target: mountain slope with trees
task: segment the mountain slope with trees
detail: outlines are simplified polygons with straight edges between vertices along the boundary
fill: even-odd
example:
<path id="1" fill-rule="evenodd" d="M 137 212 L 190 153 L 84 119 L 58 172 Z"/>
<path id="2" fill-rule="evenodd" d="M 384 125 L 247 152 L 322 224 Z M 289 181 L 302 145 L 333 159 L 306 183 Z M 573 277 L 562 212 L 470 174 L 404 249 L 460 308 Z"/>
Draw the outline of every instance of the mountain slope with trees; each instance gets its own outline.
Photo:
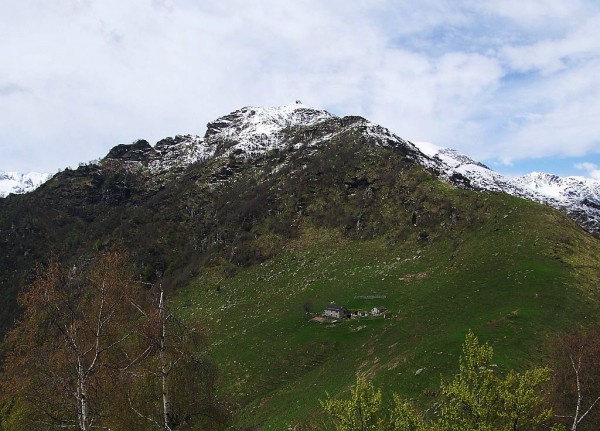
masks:
<path id="1" fill-rule="evenodd" d="M 503 193 L 459 189 L 439 180 L 422 162 L 424 156 L 410 143 L 359 117 L 338 118 L 303 108 L 291 115 L 269 112 L 264 124 L 253 120 L 266 114 L 246 107 L 210 124 L 205 138 L 175 137 L 154 148 L 144 141 L 114 148 L 102 161 L 61 172 L 32 193 L 0 200 L 0 289 L 5 333 L 19 312 L 16 295 L 37 278 L 31 268 L 54 255 L 65 269 L 112 249 L 127 249 L 133 266 L 131 279 L 162 287 L 184 323 L 202 328 L 208 338 L 206 350 L 220 372 L 219 393 L 235 407 L 235 425 L 277 430 L 320 422 L 322 415 L 318 399 L 346 392 L 357 371 L 365 373 L 384 389 L 414 400 L 423 409 L 431 408 L 437 400 L 440 374 L 449 378 L 456 370 L 460 345 L 469 328 L 494 347 L 500 371 L 546 364 L 555 341 L 574 328 L 598 326 L 600 242 L 564 215 L 548 207 Z M 384 316 L 320 323 L 310 320 L 332 302 L 356 311 L 383 305 L 388 311 Z M 200 140 L 206 151 L 193 150 Z"/>

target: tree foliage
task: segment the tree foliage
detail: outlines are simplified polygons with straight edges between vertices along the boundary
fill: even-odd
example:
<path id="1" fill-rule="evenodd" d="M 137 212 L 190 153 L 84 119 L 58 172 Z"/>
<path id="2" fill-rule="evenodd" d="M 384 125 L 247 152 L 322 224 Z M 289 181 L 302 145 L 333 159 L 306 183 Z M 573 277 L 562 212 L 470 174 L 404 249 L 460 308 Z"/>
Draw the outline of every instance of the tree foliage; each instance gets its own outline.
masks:
<path id="1" fill-rule="evenodd" d="M 466 336 L 459 363 L 459 373 L 449 382 L 441 381 L 440 422 L 442 429 L 472 431 L 509 431 L 528 430 L 548 420 L 551 416 L 551 409 L 544 408 L 544 385 L 549 379 L 550 373 L 548 368 L 537 368 L 520 373 L 511 370 L 505 378 L 499 376 L 493 364 L 493 348 L 487 344 L 481 344 L 476 336 L 470 330 Z"/>
<path id="2" fill-rule="evenodd" d="M 510 371 L 505 377 L 500 376 L 493 365 L 493 348 L 487 344 L 481 344 L 478 339 L 472 332 L 468 332 L 462 350 L 462 354 L 459 361 L 459 373 L 449 381 L 442 381 L 436 419 L 428 420 L 416 410 L 409 402 L 394 394 L 391 408 L 385 410 L 381 392 L 365 381 L 364 377 L 359 376 L 349 399 L 343 400 L 329 398 L 321 405 L 334 423 L 336 431 L 354 431 L 358 430 L 381 431 L 517 431 L 534 430 L 539 425 L 546 424 L 551 416 L 551 409 L 546 407 L 544 386 L 549 378 L 549 370 L 545 368 L 537 368 L 523 372 Z"/>
<path id="3" fill-rule="evenodd" d="M 368 382 L 364 376 L 358 375 L 355 386 L 352 390 L 349 400 L 342 400 L 330 398 L 321 403 L 324 410 L 328 413 L 335 425 L 336 431 L 383 431 L 385 424 L 382 408 L 382 394 L 380 390 L 375 389 L 372 383 Z"/>

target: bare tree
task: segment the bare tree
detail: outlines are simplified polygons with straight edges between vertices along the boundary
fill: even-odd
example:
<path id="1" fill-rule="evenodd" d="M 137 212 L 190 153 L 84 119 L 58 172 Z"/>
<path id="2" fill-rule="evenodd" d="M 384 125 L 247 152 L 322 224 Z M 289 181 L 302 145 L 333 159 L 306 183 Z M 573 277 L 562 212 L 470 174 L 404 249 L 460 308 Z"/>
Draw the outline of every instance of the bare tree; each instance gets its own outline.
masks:
<path id="1" fill-rule="evenodd" d="M 571 431 L 586 429 L 597 430 L 600 423 L 600 334 L 594 330 L 588 330 L 569 334 L 563 339 L 554 353 L 553 361 L 555 368 L 553 402 L 558 413 L 557 417 L 569 421 L 565 423 Z"/>
<path id="2" fill-rule="evenodd" d="M 7 395 L 24 400 L 30 410 L 32 420 L 44 423 L 47 428 L 53 427 L 60 429 L 67 427 L 83 431 L 102 427 L 102 413 L 105 398 L 104 394 L 113 376 L 113 370 L 118 369 L 127 358 L 123 350 L 124 344 L 134 332 L 137 312 L 131 305 L 136 289 L 130 281 L 131 275 L 122 254 L 112 252 L 103 254 L 88 267 L 67 269 L 53 259 L 46 267 L 38 267 L 35 279 L 20 295 L 19 302 L 23 309 L 22 318 L 8 335 L 6 340 L 10 349 L 5 359 L 4 369 L 6 381 L 3 390 Z"/>
<path id="3" fill-rule="evenodd" d="M 575 376 L 575 379 L 577 391 L 577 400 L 574 414 L 573 415 L 573 421 L 571 427 L 571 431 L 576 431 L 581 423 L 600 401 L 600 395 L 594 400 L 588 404 L 587 408 L 585 407 L 584 400 L 584 395 L 582 389 L 581 369 L 582 353 L 584 346 L 581 346 L 577 356 L 577 361 L 570 355 L 570 359 Z"/>
<path id="4" fill-rule="evenodd" d="M 205 343 L 202 332 L 185 325 L 168 306 L 165 293 L 160 284 L 156 289 L 154 305 L 144 312 L 146 322 L 139 337 L 139 349 L 144 357 L 128 370 L 131 377 L 129 387 L 128 400 L 130 407 L 137 415 L 158 430 L 169 431 L 184 429 L 201 423 L 205 429 L 220 429 L 228 422 L 226 410 L 217 399 L 215 391 L 216 369 L 209 361 L 203 359 L 199 353 Z"/>
<path id="5" fill-rule="evenodd" d="M 216 397 L 216 367 L 199 353 L 205 344 L 202 333 L 184 324 L 168 306 L 165 293 L 161 287 L 151 289 L 136 280 L 123 254 L 112 252 L 68 270 L 53 259 L 46 267 L 38 267 L 35 279 L 18 298 L 23 310 L 22 317 L 5 339 L 7 348 L 0 387 L 0 402 L 14 410 L 2 411 L 3 418 L 18 423 L 13 429 L 75 429 L 79 431 L 108 429 L 148 430 L 148 424 L 161 431 L 183 430 L 198 426 L 205 430 L 220 429 L 227 423 L 228 413 Z"/>

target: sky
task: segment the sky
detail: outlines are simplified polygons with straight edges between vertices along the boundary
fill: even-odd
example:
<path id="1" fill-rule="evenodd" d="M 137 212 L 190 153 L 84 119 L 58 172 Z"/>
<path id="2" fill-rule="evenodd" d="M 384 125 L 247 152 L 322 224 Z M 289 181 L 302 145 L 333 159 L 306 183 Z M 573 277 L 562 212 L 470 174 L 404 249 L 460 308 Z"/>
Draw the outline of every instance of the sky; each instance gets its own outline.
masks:
<path id="1" fill-rule="evenodd" d="M 206 123 L 244 106 L 279 106 L 299 101 L 338 115 L 360 115 L 388 128 L 402 138 L 454 148 L 488 164 L 493 169 L 511 176 L 533 171 L 600 178 L 600 2 L 571 0 L 500 0 L 494 1 L 388 0 L 2 0 L 0 4 L 0 171 L 51 172 L 103 157 L 114 145 L 145 139 L 152 143 L 174 134 L 205 134 Z"/>

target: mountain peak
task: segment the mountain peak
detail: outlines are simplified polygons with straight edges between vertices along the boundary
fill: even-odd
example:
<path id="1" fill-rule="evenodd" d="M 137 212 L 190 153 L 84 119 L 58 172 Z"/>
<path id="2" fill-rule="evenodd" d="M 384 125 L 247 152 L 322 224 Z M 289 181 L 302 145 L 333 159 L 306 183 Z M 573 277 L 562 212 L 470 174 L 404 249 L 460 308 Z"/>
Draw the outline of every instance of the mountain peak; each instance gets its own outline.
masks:
<path id="1" fill-rule="evenodd" d="M 239 109 L 212 122 L 208 123 L 205 138 L 214 138 L 227 139 L 236 138 L 241 140 L 255 136 L 263 136 L 268 137 L 288 127 L 299 125 L 310 125 L 322 120 L 336 117 L 326 111 L 312 108 L 298 102 L 277 107 L 260 107 L 250 106 Z"/>
<path id="2" fill-rule="evenodd" d="M 30 172 L 25 174 L 16 172 L 4 172 L 0 171 L 0 198 L 4 198 L 10 194 L 19 194 L 26 193 L 33 190 L 38 187 L 50 178 L 53 175 L 44 173 Z"/>
<path id="3" fill-rule="evenodd" d="M 552 206 L 565 212 L 590 231 L 600 233 L 600 182 L 581 177 L 561 177 L 556 175 L 536 172 L 520 177 L 510 178 L 492 170 L 485 165 L 453 149 L 441 147 L 427 142 L 407 142 L 388 130 L 361 117 L 351 116 L 340 118 L 324 110 L 312 108 L 297 100 L 297 102 L 277 107 L 263 107 L 249 106 L 236 110 L 209 123 L 204 137 L 189 135 L 181 135 L 161 140 L 153 146 L 141 139 L 131 145 L 116 145 L 100 163 L 115 164 L 137 171 L 144 170 L 157 184 L 180 175 L 193 163 L 203 160 L 228 156 L 232 154 L 250 158 L 259 155 L 264 155 L 272 150 L 311 148 L 317 147 L 348 131 L 375 146 L 387 146 L 399 149 L 416 162 L 429 169 L 441 179 L 458 187 L 484 191 L 504 192 Z M 0 198 L 10 193 L 24 193 L 32 190 L 47 179 L 50 175 L 33 173 L 26 175 L 0 172 Z"/>

